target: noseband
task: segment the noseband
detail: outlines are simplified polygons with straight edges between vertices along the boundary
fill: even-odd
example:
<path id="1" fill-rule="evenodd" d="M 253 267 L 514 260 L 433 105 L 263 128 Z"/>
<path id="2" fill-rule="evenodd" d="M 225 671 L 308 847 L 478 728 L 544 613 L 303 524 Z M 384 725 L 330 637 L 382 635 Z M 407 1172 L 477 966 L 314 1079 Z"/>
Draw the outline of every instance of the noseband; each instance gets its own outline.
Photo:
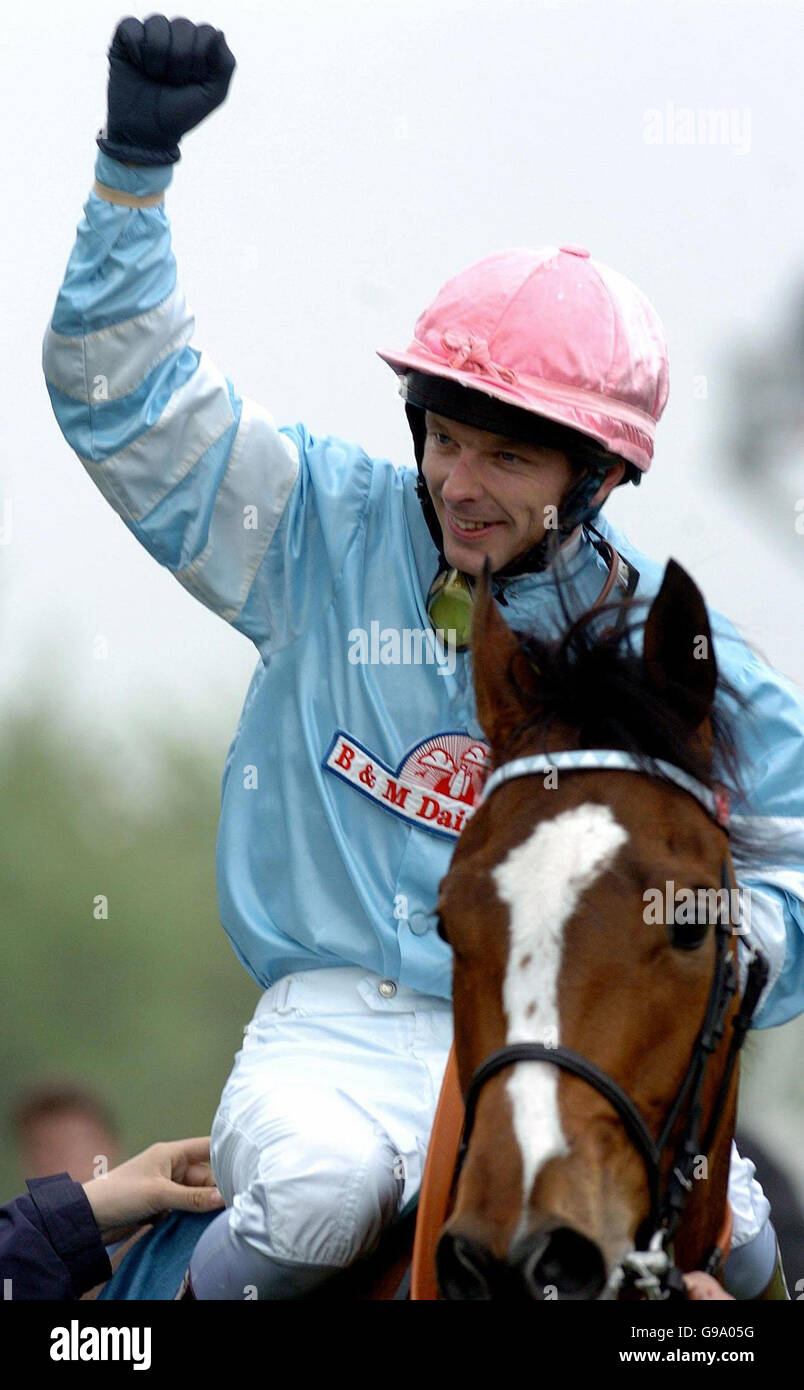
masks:
<path id="1" fill-rule="evenodd" d="M 646 1244 L 629 1252 L 613 1272 L 600 1298 L 613 1300 L 629 1282 L 651 1299 L 686 1298 L 685 1285 L 671 1255 L 672 1243 L 691 1191 L 696 1159 L 710 1152 L 725 1105 L 738 1054 L 768 975 L 768 962 L 755 946 L 749 959 L 745 990 L 733 1022 L 724 1071 L 706 1128 L 703 1134 L 703 1092 L 709 1063 L 723 1036 L 728 1011 L 739 984 L 729 947 L 732 924 L 717 912 L 714 969 L 702 1025 L 696 1039 L 687 1071 L 658 1138 L 654 1139 L 640 1111 L 620 1085 L 593 1062 L 569 1048 L 524 1041 L 507 1045 L 490 1054 L 473 1072 L 465 1102 L 465 1119 L 456 1168 L 461 1171 L 473 1129 L 477 1105 L 483 1086 L 503 1069 L 526 1061 L 547 1062 L 585 1081 L 614 1108 L 646 1167 L 650 1196 L 650 1214 L 640 1230 Z M 518 758 L 499 766 L 486 780 L 481 801 L 486 801 L 495 788 L 512 778 L 556 771 L 625 770 L 646 773 L 645 762 L 622 750 L 573 750 Z M 652 759 L 649 768 L 693 796 L 728 837 L 728 794 L 725 788 L 714 792 L 671 763 Z M 672 1135 L 683 1114 L 684 1123 L 663 1188 L 661 1175 Z M 721 888 L 731 890 L 735 885 L 727 847 L 721 870 Z M 718 1275 L 723 1254 L 716 1245 L 705 1264 L 706 1272 Z"/>

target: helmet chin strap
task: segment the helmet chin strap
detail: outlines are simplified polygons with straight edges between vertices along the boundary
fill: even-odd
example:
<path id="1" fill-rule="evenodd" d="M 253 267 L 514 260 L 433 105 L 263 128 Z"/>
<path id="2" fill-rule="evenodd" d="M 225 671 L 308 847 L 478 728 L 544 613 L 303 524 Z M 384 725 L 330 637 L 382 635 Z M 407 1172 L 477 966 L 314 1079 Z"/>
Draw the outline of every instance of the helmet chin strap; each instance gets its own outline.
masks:
<path id="1" fill-rule="evenodd" d="M 511 559 L 494 574 L 501 579 L 543 571 L 552 561 L 558 548 L 565 543 L 579 525 L 591 524 L 599 513 L 603 502 L 592 505 L 592 499 L 599 489 L 609 470 L 605 467 L 599 467 L 586 472 L 568 491 L 558 508 L 556 526 L 547 528 L 542 538 L 517 557 Z"/>

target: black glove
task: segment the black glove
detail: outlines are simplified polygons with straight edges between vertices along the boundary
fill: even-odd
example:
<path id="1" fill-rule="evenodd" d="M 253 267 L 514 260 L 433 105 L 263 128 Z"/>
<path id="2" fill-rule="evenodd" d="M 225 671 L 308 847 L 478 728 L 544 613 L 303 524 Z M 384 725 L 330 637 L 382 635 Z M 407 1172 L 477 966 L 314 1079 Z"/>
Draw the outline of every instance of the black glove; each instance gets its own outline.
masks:
<path id="1" fill-rule="evenodd" d="M 178 140 L 225 100 L 236 61 L 226 43 L 223 32 L 208 24 L 196 25 L 184 18 L 169 20 L 163 15 L 151 15 L 143 23 L 131 16 L 118 23 L 109 51 L 108 122 L 96 141 L 106 154 L 125 162 L 142 165 L 165 165 L 177 162 L 180 156 Z"/>

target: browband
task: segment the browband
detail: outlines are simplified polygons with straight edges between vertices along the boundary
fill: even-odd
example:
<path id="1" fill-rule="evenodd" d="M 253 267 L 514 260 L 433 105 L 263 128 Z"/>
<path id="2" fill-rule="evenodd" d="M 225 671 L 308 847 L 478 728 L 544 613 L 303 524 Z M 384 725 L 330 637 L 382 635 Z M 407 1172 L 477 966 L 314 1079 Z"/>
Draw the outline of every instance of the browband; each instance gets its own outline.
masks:
<path id="1" fill-rule="evenodd" d="M 650 774 L 650 768 L 635 755 L 623 750 L 601 749 L 561 750 L 549 755 L 537 754 L 520 757 L 505 763 L 489 774 L 483 786 L 481 804 L 498 785 L 513 778 L 541 772 L 591 770 L 626 770 Z M 724 829 L 728 829 L 730 797 L 728 789 L 722 785 L 713 791 L 676 766 L 661 759 L 650 759 L 650 763 L 662 776 L 693 796 L 704 808 L 712 819 Z"/>

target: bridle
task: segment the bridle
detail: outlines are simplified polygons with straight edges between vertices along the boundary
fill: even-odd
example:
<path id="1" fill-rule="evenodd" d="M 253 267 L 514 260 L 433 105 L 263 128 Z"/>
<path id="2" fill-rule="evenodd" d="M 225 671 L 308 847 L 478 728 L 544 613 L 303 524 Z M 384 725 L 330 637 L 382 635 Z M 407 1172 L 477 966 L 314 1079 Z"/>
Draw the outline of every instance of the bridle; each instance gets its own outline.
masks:
<path id="1" fill-rule="evenodd" d="M 717 913 L 714 969 L 704 1016 L 684 1079 L 656 1140 L 639 1110 L 622 1087 L 596 1064 L 570 1048 L 523 1041 L 503 1046 L 485 1059 L 473 1073 L 465 1100 L 465 1117 L 455 1176 L 463 1164 L 473 1129 L 478 1100 L 485 1084 L 503 1069 L 522 1062 L 547 1062 L 581 1079 L 603 1096 L 618 1114 L 629 1137 L 643 1159 L 649 1180 L 650 1211 L 637 1236 L 637 1245 L 612 1272 L 600 1299 L 615 1299 L 630 1283 L 651 1299 L 685 1298 L 686 1290 L 681 1273 L 674 1263 L 671 1246 L 691 1191 L 696 1160 L 711 1150 L 727 1099 L 736 1061 L 769 972 L 765 956 L 754 946 L 748 961 L 745 987 L 739 1008 L 734 1016 L 723 1075 L 704 1131 L 703 1126 L 703 1094 L 709 1063 L 723 1037 L 729 1008 L 739 985 L 729 945 L 732 927 L 728 914 Z M 674 783 L 697 800 L 728 837 L 729 802 L 726 788 L 713 791 L 674 765 L 658 759 L 647 761 L 622 750 L 592 749 L 520 757 L 499 766 L 487 778 L 481 799 L 484 803 L 498 786 L 513 778 L 550 772 L 612 769 L 651 773 Z M 663 1188 L 660 1174 L 673 1132 L 683 1115 L 684 1123 Z M 727 844 L 721 872 L 721 887 L 729 894 L 735 883 Z M 706 1273 L 719 1274 L 723 1251 L 716 1245 L 705 1263 Z"/>

